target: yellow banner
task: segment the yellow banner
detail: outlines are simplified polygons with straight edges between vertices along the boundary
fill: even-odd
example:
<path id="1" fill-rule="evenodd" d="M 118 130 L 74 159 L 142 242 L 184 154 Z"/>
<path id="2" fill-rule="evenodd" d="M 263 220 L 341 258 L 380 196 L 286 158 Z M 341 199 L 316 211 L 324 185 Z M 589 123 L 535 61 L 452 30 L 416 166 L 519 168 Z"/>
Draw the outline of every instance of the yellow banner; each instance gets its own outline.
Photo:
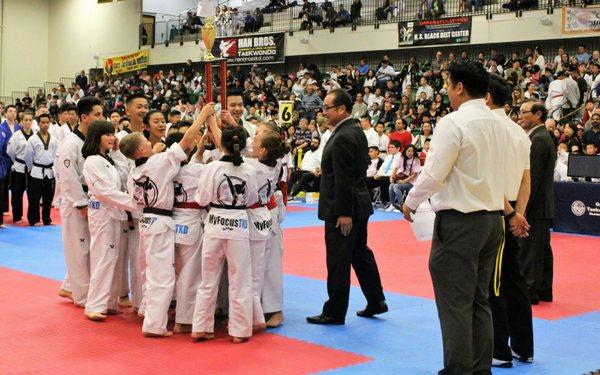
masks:
<path id="1" fill-rule="evenodd" d="M 104 59 L 104 73 L 115 75 L 135 71 L 146 68 L 149 64 L 149 50 L 145 49 L 131 54 L 111 57 Z"/>

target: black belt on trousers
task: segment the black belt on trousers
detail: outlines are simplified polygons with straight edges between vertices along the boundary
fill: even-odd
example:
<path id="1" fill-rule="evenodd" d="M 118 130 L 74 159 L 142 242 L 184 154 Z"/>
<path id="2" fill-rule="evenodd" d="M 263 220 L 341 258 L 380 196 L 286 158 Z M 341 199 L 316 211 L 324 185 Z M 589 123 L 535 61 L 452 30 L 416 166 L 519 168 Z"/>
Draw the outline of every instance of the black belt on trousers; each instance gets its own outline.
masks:
<path id="1" fill-rule="evenodd" d="M 224 205 L 212 203 L 211 202 L 210 207 L 215 208 L 225 209 L 234 210 L 243 210 L 247 209 L 247 207 L 246 205 L 234 206 L 228 205 Z"/>
<path id="2" fill-rule="evenodd" d="M 440 213 L 457 214 L 461 215 L 474 216 L 478 215 L 489 214 L 503 216 L 503 211 L 501 210 L 490 211 L 484 210 L 475 211 L 467 213 L 464 213 L 457 210 L 451 209 L 447 209 L 449 210 L 441 210 L 437 212 Z"/>
<path id="3" fill-rule="evenodd" d="M 144 208 L 143 209 L 143 213 L 156 214 L 156 215 L 172 217 L 172 210 L 163 209 L 150 207 L 146 207 Z"/>

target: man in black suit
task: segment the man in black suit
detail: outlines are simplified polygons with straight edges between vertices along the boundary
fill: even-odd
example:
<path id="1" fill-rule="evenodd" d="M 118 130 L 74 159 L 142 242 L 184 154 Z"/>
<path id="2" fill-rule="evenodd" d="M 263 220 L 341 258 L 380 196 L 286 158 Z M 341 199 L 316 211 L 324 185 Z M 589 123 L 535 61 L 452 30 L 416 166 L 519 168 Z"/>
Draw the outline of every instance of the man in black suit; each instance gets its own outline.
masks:
<path id="1" fill-rule="evenodd" d="M 524 240 L 521 255 L 521 261 L 523 272 L 529 291 L 531 303 L 536 305 L 540 301 L 551 302 L 553 298 L 552 291 L 553 269 L 553 257 L 550 242 L 550 225 L 554 214 L 553 175 L 557 157 L 556 149 L 552 140 L 544 125 L 547 115 L 547 111 L 543 104 L 538 102 L 525 102 L 520 109 L 520 117 L 521 125 L 528 134 L 532 143 L 530 157 L 531 192 L 525 215 L 530 225 L 530 235 Z"/>
<path id="2" fill-rule="evenodd" d="M 368 317 L 388 311 L 376 262 L 373 253 L 367 245 L 367 226 L 369 217 L 373 212 L 369 193 L 366 183 L 366 170 L 369 163 L 367 141 L 363 131 L 351 115 L 352 101 L 348 93 L 341 89 L 335 89 L 325 97 L 323 114 L 332 128 L 332 134 L 323 151 L 321 166 L 322 173 L 318 217 L 325 222 L 326 259 L 328 272 L 327 285 L 329 299 L 325 302 L 321 315 L 306 318 L 308 322 L 314 324 L 344 324 L 348 306 L 350 286 L 350 265 L 354 268 L 362 290 L 367 300 L 366 309 L 357 312 L 357 316 Z"/>

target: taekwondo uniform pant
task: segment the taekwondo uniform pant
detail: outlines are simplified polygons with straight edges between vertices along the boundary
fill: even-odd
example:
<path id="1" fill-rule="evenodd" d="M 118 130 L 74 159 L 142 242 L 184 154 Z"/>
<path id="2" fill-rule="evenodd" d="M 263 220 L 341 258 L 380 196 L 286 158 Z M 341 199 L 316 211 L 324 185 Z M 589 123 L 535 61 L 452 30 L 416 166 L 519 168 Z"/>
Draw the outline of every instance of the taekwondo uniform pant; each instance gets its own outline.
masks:
<path id="1" fill-rule="evenodd" d="M 34 225 L 40 221 L 40 200 L 42 204 L 42 220 L 45 225 L 49 225 L 51 222 L 51 217 L 50 217 L 52 205 L 52 200 L 54 195 L 55 179 L 45 177 L 42 179 L 35 178 L 30 176 L 29 180 L 28 195 L 29 203 L 27 217 L 30 225 Z"/>
<path id="2" fill-rule="evenodd" d="M 129 221 L 121 221 L 120 229 L 119 254 L 119 267 L 116 271 L 118 280 L 118 297 L 125 296 L 129 295 L 129 275 L 128 236 L 129 229 L 130 225 Z"/>
<path id="3" fill-rule="evenodd" d="M 268 313 L 278 312 L 283 310 L 283 292 L 282 269 L 283 243 L 283 232 L 280 226 L 285 210 L 283 202 L 278 200 L 278 207 L 270 210 L 272 218 L 273 224 L 271 228 L 271 233 L 267 242 L 265 250 L 265 271 L 262 286 L 262 293 L 261 297 L 263 312 Z"/>
<path id="4" fill-rule="evenodd" d="M 61 230 L 63 241 L 65 259 L 67 267 L 68 289 L 72 294 L 74 304 L 81 307 L 85 306 L 89 287 L 90 271 L 90 237 L 88 225 L 88 219 L 83 217 L 78 209 L 71 206 L 69 202 L 62 203 L 60 212 L 61 220 Z"/>
<path id="5" fill-rule="evenodd" d="M 18 172 L 14 170 L 11 173 L 11 179 L 12 183 L 10 187 L 11 193 L 11 199 L 12 211 L 13 223 L 22 219 L 23 209 L 23 196 L 27 188 L 28 175 L 25 173 Z"/>
<path id="6" fill-rule="evenodd" d="M 140 251 L 139 244 L 140 240 L 139 223 L 137 218 L 133 218 L 132 222 L 134 229 L 128 229 L 126 236 L 127 237 L 127 241 L 129 268 L 131 291 L 132 304 L 135 309 L 140 309 L 143 298 L 143 285 L 145 278 L 145 253 Z"/>
<path id="7" fill-rule="evenodd" d="M 193 332 L 214 332 L 214 315 L 218 288 L 225 258 L 227 259 L 229 288 L 229 335 L 235 337 L 252 337 L 252 273 L 249 240 L 239 240 L 212 238 L 205 235 L 203 240 L 202 261 L 202 281 L 197 291 L 195 308 L 193 320 Z"/>
<path id="8" fill-rule="evenodd" d="M 117 310 L 117 299 L 119 295 L 120 281 L 120 275 L 117 271 L 122 265 L 123 258 L 120 255 L 121 250 L 120 245 L 122 226 L 122 222 L 106 216 L 103 212 L 94 212 L 89 216 L 90 242 L 90 279 L 89 288 L 85 310 L 87 312 L 105 313 L 109 310 Z M 103 202 L 90 202 L 90 207 L 99 203 L 97 211 L 102 209 Z"/>
<path id="9" fill-rule="evenodd" d="M 172 217 L 150 213 L 144 213 L 139 221 L 139 229 L 140 233 L 139 248 L 141 253 L 145 254 L 146 264 L 144 290 L 144 301 L 141 308 L 144 315 L 143 332 L 161 335 L 167 333 L 168 311 L 175 287 L 174 246 L 174 233 L 175 225 Z"/>
<path id="10" fill-rule="evenodd" d="M 175 293 L 177 298 L 175 323 L 186 324 L 192 324 L 196 299 L 196 294 L 201 281 L 202 248 L 203 234 L 202 222 L 206 214 L 206 209 L 182 208 L 175 208 L 173 212 L 176 225 L 175 230 L 175 269 L 177 277 L 175 288 Z"/>

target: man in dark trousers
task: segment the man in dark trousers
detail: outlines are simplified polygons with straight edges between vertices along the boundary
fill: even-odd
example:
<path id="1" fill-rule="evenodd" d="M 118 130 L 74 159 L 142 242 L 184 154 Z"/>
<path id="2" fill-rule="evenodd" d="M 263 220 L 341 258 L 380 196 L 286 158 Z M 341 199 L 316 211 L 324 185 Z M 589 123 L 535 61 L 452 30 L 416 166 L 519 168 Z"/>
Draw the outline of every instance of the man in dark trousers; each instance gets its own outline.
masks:
<path id="1" fill-rule="evenodd" d="M 348 93 L 341 89 L 335 89 L 325 97 L 323 113 L 332 129 L 332 134 L 323 151 L 321 166 L 322 173 L 318 217 L 325 222 L 326 259 L 328 272 L 327 285 L 329 299 L 325 302 L 321 315 L 306 318 L 308 322 L 314 324 L 344 324 L 348 306 L 350 287 L 350 265 L 354 268 L 362 290 L 367 300 L 366 309 L 357 312 L 357 316 L 368 317 L 388 311 L 377 265 L 373 253 L 367 245 L 367 226 L 369 217 L 373 212 L 369 193 L 366 183 L 366 172 L 369 162 L 367 141 L 363 131 L 351 114 L 352 100 Z"/>
<path id="2" fill-rule="evenodd" d="M 533 361 L 533 338 L 532 313 L 528 291 L 521 269 L 520 260 L 520 242 L 518 237 L 528 234 L 509 231 L 512 220 L 523 220 L 530 193 L 530 154 L 531 142 L 525 131 L 507 116 L 503 108 L 505 103 L 509 100 L 512 91 L 505 79 L 492 73 L 490 77 L 489 94 L 485 100 L 488 106 L 500 121 L 500 125 L 506 127 L 510 135 L 505 154 L 509 167 L 505 175 L 506 195 L 505 210 L 509 212 L 505 219 L 505 243 L 503 254 L 498 263 L 501 277 L 494 277 L 490 291 L 490 304 L 494 326 L 494 350 L 492 366 L 505 368 L 512 367 L 513 354 L 518 360 L 529 363 Z"/>
<path id="3" fill-rule="evenodd" d="M 531 191 L 526 211 L 526 216 L 531 228 L 528 236 L 523 242 L 523 248 L 521 254 L 521 264 L 523 268 L 523 273 L 528 287 L 531 304 L 537 304 L 541 301 L 551 302 L 553 298 L 552 286 L 553 276 L 553 256 L 550 241 L 550 226 L 554 213 L 553 175 L 557 157 L 556 149 L 552 140 L 545 128 L 544 123 L 547 117 L 547 111 L 542 103 L 534 102 L 525 102 L 520 109 L 520 117 L 521 125 L 532 141 L 530 156 Z"/>
<path id="4" fill-rule="evenodd" d="M 436 212 L 429 265 L 442 333 L 444 353 L 444 368 L 440 374 L 491 374 L 493 350 L 493 325 L 489 302 L 489 287 L 494 268 L 494 263 L 502 242 L 503 232 L 503 222 L 501 214 L 505 207 L 505 176 L 508 166 L 505 154 L 510 135 L 506 129 L 486 106 L 484 98 L 488 92 L 489 74 L 481 63 L 467 60 L 450 64 L 448 94 L 453 112 L 442 118 L 436 129 L 423 169 L 405 201 L 403 211 L 405 219 L 412 221 L 411 216 L 422 202 L 430 199 L 432 209 Z M 516 228 L 521 226 L 513 215 Z"/>

